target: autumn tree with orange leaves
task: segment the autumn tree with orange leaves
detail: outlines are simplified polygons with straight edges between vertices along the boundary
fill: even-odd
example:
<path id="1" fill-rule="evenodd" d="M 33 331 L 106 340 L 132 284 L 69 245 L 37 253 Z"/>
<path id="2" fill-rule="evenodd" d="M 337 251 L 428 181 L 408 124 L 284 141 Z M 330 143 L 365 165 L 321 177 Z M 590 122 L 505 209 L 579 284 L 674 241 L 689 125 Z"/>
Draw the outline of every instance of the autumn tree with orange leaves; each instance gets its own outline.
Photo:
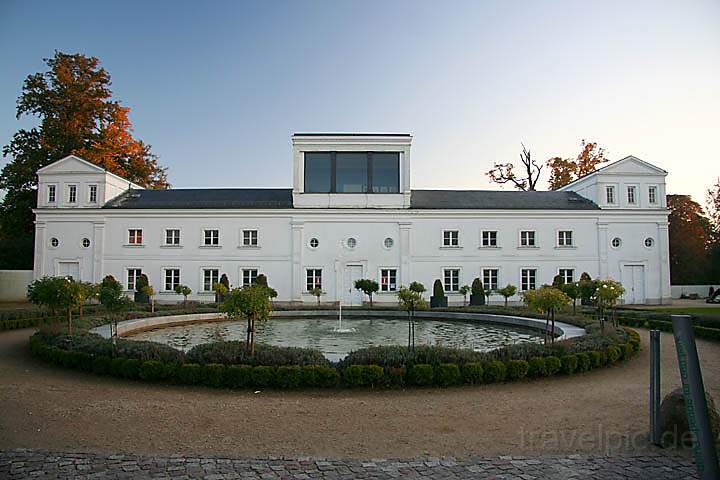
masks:
<path id="1" fill-rule="evenodd" d="M 710 253 L 712 248 L 712 227 L 701 206 L 688 195 L 667 195 L 667 205 L 670 212 L 668 219 L 669 225 L 668 229 L 671 283 L 677 285 L 689 285 L 704 284 L 708 281 L 712 282 L 711 275 Z"/>
<path id="2" fill-rule="evenodd" d="M 547 164 L 550 169 L 550 174 L 549 185 L 550 189 L 555 190 L 583 176 L 595 171 L 599 165 L 608 161 L 605 157 L 605 150 L 595 142 L 588 142 L 583 139 L 581 143 L 581 151 L 575 159 L 564 159 L 560 157 L 554 157 L 548 160 Z"/>
<path id="3" fill-rule="evenodd" d="M 131 123 L 128 117 L 129 108 L 121 106 L 112 96 L 110 75 L 100 64 L 99 59 L 79 54 L 67 54 L 56 51 L 54 57 L 44 60 L 49 70 L 30 75 L 25 79 L 20 97 L 17 102 L 16 117 L 36 117 L 40 124 L 32 129 L 19 129 L 3 149 L 3 156 L 10 159 L 0 174 L 0 189 L 5 189 L 6 194 L 0 206 L 0 268 L 32 268 L 34 227 L 32 209 L 36 206 L 37 170 L 70 154 L 76 155 L 147 188 L 168 188 L 165 169 L 159 165 L 149 145 L 134 137 Z"/>

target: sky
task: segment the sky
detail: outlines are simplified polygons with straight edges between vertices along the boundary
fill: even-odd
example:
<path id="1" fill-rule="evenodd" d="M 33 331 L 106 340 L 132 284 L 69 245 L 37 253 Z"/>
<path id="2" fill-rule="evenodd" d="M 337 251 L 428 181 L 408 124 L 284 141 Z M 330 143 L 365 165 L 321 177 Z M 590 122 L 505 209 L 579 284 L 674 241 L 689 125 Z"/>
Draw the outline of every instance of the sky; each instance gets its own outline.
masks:
<path id="1" fill-rule="evenodd" d="M 15 131 L 36 125 L 36 118 L 15 119 L 16 101 L 26 75 L 45 70 L 43 59 L 58 51 L 96 56 L 112 76 L 114 97 L 130 108 L 136 136 L 152 146 L 174 187 L 290 187 L 292 173 L 291 138 L 292 132 L 393 132 L 413 134 L 411 185 L 415 188 L 496 189 L 485 174 L 495 162 L 517 161 L 523 142 L 537 159 L 577 156 L 582 138 L 598 142 L 613 161 L 631 154 L 667 170 L 668 193 L 690 194 L 704 204 L 705 192 L 720 175 L 720 11 L 719 1 L 495 1 L 369 1 L 57 2 L 0 0 L 0 144 L 6 145 Z"/>

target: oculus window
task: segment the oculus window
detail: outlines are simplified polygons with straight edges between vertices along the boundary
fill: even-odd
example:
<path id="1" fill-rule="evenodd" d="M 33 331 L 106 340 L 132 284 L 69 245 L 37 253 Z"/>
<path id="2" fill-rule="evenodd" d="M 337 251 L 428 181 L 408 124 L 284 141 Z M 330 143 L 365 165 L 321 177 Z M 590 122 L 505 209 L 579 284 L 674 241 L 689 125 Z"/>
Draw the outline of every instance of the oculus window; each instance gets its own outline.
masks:
<path id="1" fill-rule="evenodd" d="M 307 152 L 303 155 L 305 160 L 304 177 L 304 193 L 399 193 L 399 152 Z"/>

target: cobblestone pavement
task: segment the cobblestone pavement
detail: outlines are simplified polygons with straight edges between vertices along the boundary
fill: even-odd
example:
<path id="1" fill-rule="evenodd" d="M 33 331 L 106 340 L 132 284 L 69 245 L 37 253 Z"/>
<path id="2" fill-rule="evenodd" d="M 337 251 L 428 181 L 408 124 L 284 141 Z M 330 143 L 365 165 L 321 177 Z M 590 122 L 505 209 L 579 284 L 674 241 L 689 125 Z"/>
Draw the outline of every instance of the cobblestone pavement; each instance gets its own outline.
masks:
<path id="1" fill-rule="evenodd" d="M 486 478 L 531 480 L 536 479 L 678 479 L 696 478 L 694 466 L 690 460 L 677 457 L 654 455 L 609 457 L 576 455 L 553 457 L 533 457 L 505 456 L 490 458 L 459 459 L 430 457 L 407 460 L 375 459 L 365 461 L 357 460 L 333 460 L 314 458 L 295 458 L 273 457 L 242 459 L 216 457 L 156 456 L 119 455 L 20 449 L 0 450 L 0 479 L 49 478 L 98 479 L 130 478 L 135 479 L 154 478 L 259 479 L 384 479 L 403 478 L 462 479 Z"/>

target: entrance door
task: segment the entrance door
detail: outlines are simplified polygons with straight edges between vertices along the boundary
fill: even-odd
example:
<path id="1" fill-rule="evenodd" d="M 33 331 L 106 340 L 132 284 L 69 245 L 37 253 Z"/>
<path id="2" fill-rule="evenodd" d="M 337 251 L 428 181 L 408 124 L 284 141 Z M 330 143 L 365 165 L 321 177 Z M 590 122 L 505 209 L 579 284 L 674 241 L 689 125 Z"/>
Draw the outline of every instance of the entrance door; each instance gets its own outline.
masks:
<path id="1" fill-rule="evenodd" d="M 79 262 L 58 262 L 58 276 L 65 277 L 70 277 L 77 281 L 81 280 L 80 279 L 80 275 Z"/>
<path id="2" fill-rule="evenodd" d="M 348 265 L 345 267 L 344 278 L 344 291 L 343 301 L 346 306 L 358 306 L 362 304 L 364 294 L 360 291 L 354 288 L 355 281 L 362 279 L 362 265 Z"/>
<path id="3" fill-rule="evenodd" d="M 644 304 L 646 299 L 645 296 L 645 283 L 644 266 L 640 265 L 623 265 L 623 285 L 625 288 L 625 304 Z"/>

